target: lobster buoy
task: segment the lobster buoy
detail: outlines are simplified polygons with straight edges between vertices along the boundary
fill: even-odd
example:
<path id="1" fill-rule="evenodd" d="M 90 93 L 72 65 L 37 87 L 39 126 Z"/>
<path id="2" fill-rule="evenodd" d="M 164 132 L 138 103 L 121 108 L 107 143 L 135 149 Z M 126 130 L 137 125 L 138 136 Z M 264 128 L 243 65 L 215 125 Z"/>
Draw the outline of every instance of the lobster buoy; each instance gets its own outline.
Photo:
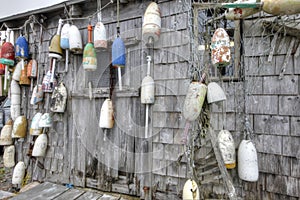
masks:
<path id="1" fill-rule="evenodd" d="M 15 146 L 13 145 L 6 147 L 5 148 L 3 156 L 4 166 L 8 168 L 11 168 L 15 166 Z"/>
<path id="2" fill-rule="evenodd" d="M 2 128 L 0 138 L 0 145 L 11 145 L 13 144 L 12 135 L 11 136 L 12 132 L 12 126 L 13 122 L 12 120 L 8 120 L 4 127 Z"/>
<path id="3" fill-rule="evenodd" d="M 207 87 L 207 99 L 208 103 L 214 103 L 222 101 L 225 101 L 226 100 L 226 96 L 222 88 L 215 82 L 210 82 Z"/>
<path id="4" fill-rule="evenodd" d="M 70 45 L 69 44 L 69 35 L 70 25 L 69 23 L 65 23 L 62 28 L 61 32 L 60 43 L 60 47 L 63 49 L 69 49 Z"/>
<path id="5" fill-rule="evenodd" d="M 126 58 L 125 51 L 126 53 L 125 46 L 125 45 L 123 41 L 120 37 L 117 37 L 114 41 L 112 47 L 112 63 L 113 67 L 125 67 L 126 62 Z"/>
<path id="6" fill-rule="evenodd" d="M 83 49 L 82 50 L 83 45 L 82 44 L 82 40 L 81 35 L 79 30 L 75 25 L 71 25 L 69 31 L 69 43 L 70 51 L 74 53 L 75 54 L 81 54 Z"/>
<path id="7" fill-rule="evenodd" d="M 295 14 L 300 13 L 300 4 L 299 0 L 262 0 L 263 4 L 263 6 L 262 8 L 264 12 L 274 15 L 291 15 Z"/>
<path id="8" fill-rule="evenodd" d="M 21 35 L 21 36 L 18 37 L 16 41 L 15 46 L 16 51 L 15 53 L 15 57 L 20 60 L 25 59 L 27 59 L 29 56 L 29 48 L 28 43 L 25 37 Z"/>
<path id="9" fill-rule="evenodd" d="M 27 75 L 27 65 L 25 64 L 23 69 L 21 71 L 20 81 L 19 84 L 23 86 L 30 86 L 31 82 Z"/>
<path id="10" fill-rule="evenodd" d="M 227 20 L 238 20 L 243 19 L 249 16 L 259 12 L 261 11 L 261 8 L 230 8 L 228 9 L 230 10 L 226 11 L 225 16 Z M 234 3 L 256 3 L 256 0 L 237 0 L 239 1 L 235 1 Z"/>
<path id="11" fill-rule="evenodd" d="M 37 112 L 39 113 L 36 113 L 32 119 L 31 125 L 30 128 L 30 134 L 33 135 L 40 135 L 42 133 L 42 129 L 39 125 L 39 122 L 41 118 L 42 114 L 43 113 Z"/>
<path id="12" fill-rule="evenodd" d="M 206 95 L 207 91 L 207 87 L 204 83 L 198 82 L 192 82 L 189 86 L 189 88 L 184 102 L 183 111 L 183 115 L 185 119 L 189 121 L 193 121 L 197 119 L 200 114 Z"/>
<path id="13" fill-rule="evenodd" d="M 43 92 L 42 85 L 39 84 L 37 85 L 33 88 L 33 91 L 30 102 L 31 105 L 36 105 L 38 103 L 43 101 Z"/>
<path id="14" fill-rule="evenodd" d="M 50 109 L 52 112 L 62 113 L 66 112 L 65 111 L 67 100 L 67 90 L 63 83 L 61 82 L 54 90 L 52 94 L 51 100 Z"/>
<path id="15" fill-rule="evenodd" d="M 20 116 L 18 117 L 17 117 L 15 121 L 14 121 L 12 133 L 12 138 L 24 138 L 26 137 L 27 127 L 27 120 L 25 116 Z"/>
<path id="16" fill-rule="evenodd" d="M 218 143 L 221 154 L 224 162 L 227 169 L 231 169 L 235 168 L 236 164 L 235 145 L 234 140 L 231 134 L 228 130 L 221 130 L 218 135 Z"/>
<path id="17" fill-rule="evenodd" d="M 188 180 L 187 180 L 183 188 L 183 195 L 182 199 L 185 200 L 200 200 L 200 196 L 199 189 L 197 184 L 194 180 L 190 179 Z"/>
<path id="18" fill-rule="evenodd" d="M 12 79 L 16 81 L 20 81 L 21 74 L 22 70 L 22 62 L 20 62 L 22 61 L 18 62 L 14 70 L 12 77 Z"/>
<path id="19" fill-rule="evenodd" d="M 52 115 L 51 117 L 50 113 L 44 113 L 41 117 L 39 121 L 39 124 L 38 124 L 40 128 L 47 128 L 52 127 L 53 120 L 52 119 Z"/>
<path id="20" fill-rule="evenodd" d="M 54 35 L 50 41 L 49 50 L 49 57 L 52 58 L 61 59 L 62 57 L 63 51 L 62 53 L 62 48 L 60 46 L 60 33 L 62 25 L 62 21 L 60 18 L 58 28 L 56 35 Z"/>
<path id="21" fill-rule="evenodd" d="M 42 82 L 42 90 L 43 92 L 47 92 L 51 93 L 57 84 L 57 80 L 56 79 L 54 75 L 52 86 L 51 84 L 50 80 L 51 82 L 52 73 L 50 69 L 45 75 Z"/>
<path id="22" fill-rule="evenodd" d="M 141 103 L 144 104 L 153 104 L 155 100 L 154 91 L 155 93 L 155 84 L 153 78 L 151 76 L 147 75 L 142 81 L 141 90 Z"/>
<path id="23" fill-rule="evenodd" d="M 102 22 L 98 21 L 95 26 L 94 33 L 94 45 L 95 49 L 107 49 L 107 41 L 106 30 L 104 24 Z"/>
<path id="24" fill-rule="evenodd" d="M 38 70 L 38 64 L 36 60 L 37 59 L 31 59 L 28 64 L 27 67 L 27 77 L 30 78 L 37 78 Z"/>
<path id="25" fill-rule="evenodd" d="M 19 161 L 15 167 L 13 171 L 12 182 L 12 184 L 21 184 L 23 180 L 25 174 L 25 170 L 26 168 L 24 162 L 20 161 Z"/>
<path id="26" fill-rule="evenodd" d="M 144 41 L 147 43 L 148 43 L 150 38 L 153 38 L 154 42 L 158 41 L 158 40 L 160 36 L 161 28 L 161 14 L 160 9 L 157 4 L 158 3 L 153 2 L 151 3 L 150 3 L 145 12 L 144 17 L 142 29 L 142 33 Z"/>
<path id="27" fill-rule="evenodd" d="M 230 44 L 230 40 L 228 35 L 226 31 L 222 28 L 218 28 L 215 32 L 212 38 L 211 49 L 211 60 L 213 65 L 217 67 L 222 67 L 226 66 L 230 64 L 231 57 Z"/>
<path id="28" fill-rule="evenodd" d="M 37 157 L 45 157 L 48 141 L 47 136 L 46 134 L 42 134 L 38 136 L 34 144 L 34 146 L 32 152 L 32 156 Z"/>
<path id="29" fill-rule="evenodd" d="M 238 153 L 238 174 L 240 178 L 240 179 L 251 182 L 255 182 L 258 180 L 259 174 L 258 166 L 257 153 L 256 149 L 254 145 L 251 140 L 242 140 L 239 146 Z"/>
<path id="30" fill-rule="evenodd" d="M 84 70 L 89 71 L 95 71 L 97 68 L 97 59 L 96 52 L 94 46 L 94 44 L 92 42 L 92 26 L 90 25 L 88 25 L 88 43 L 86 45 L 84 49 L 83 56 L 83 61 L 82 63 Z"/>
<path id="31" fill-rule="evenodd" d="M 13 44 L 9 42 L 6 42 L 2 45 L 1 50 L 0 59 L 0 63 L 6 65 L 10 66 L 14 66 L 15 52 L 15 50 Z"/>
<path id="32" fill-rule="evenodd" d="M 12 120 L 14 120 L 21 115 L 21 90 L 19 84 L 14 80 L 12 80 L 11 83 L 11 105 L 10 109 L 11 115 Z"/>
<path id="33" fill-rule="evenodd" d="M 113 128 L 114 122 L 114 116 L 113 105 L 111 99 L 106 99 L 103 104 L 101 108 L 99 124 L 100 129 L 101 128 L 105 128 L 109 129 Z"/>

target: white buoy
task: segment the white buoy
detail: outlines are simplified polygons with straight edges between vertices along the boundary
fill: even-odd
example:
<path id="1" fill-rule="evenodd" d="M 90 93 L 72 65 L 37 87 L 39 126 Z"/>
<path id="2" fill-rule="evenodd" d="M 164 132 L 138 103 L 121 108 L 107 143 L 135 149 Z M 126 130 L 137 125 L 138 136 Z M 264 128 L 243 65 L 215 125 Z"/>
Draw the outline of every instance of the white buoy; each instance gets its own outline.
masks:
<path id="1" fill-rule="evenodd" d="M 226 100 L 226 96 L 223 90 L 218 84 L 214 82 L 210 82 L 207 87 L 207 99 L 208 103 L 216 103 L 221 101 L 225 101 Z"/>
<path id="2" fill-rule="evenodd" d="M 185 200 L 200 200 L 200 196 L 199 189 L 197 184 L 194 180 L 190 179 L 188 180 L 187 180 L 183 188 L 183 195 L 182 199 Z"/>
<path id="3" fill-rule="evenodd" d="M 27 120 L 25 116 L 20 116 L 18 117 L 17 117 L 15 121 L 14 121 L 12 133 L 12 138 L 24 138 L 26 137 L 27 129 Z"/>
<path id="4" fill-rule="evenodd" d="M 221 130 L 218 135 L 218 143 L 221 154 L 224 162 L 227 169 L 231 169 L 235 168 L 236 164 L 235 144 L 234 141 L 234 140 L 231 134 L 228 130 Z"/>
<path id="5" fill-rule="evenodd" d="M 39 112 L 37 113 L 36 113 L 32 119 L 30 130 L 30 134 L 33 135 L 40 135 L 42 132 L 42 128 L 39 126 L 39 122 L 42 115 L 43 114 Z"/>
<path id="6" fill-rule="evenodd" d="M 100 129 L 101 128 L 105 128 L 109 129 L 113 128 L 114 122 L 114 116 L 113 105 L 111 99 L 106 99 L 103 104 L 101 108 L 99 124 Z"/>
<path id="7" fill-rule="evenodd" d="M 69 41 L 69 37 L 70 25 L 69 23 L 65 23 L 62 28 L 61 32 L 60 45 L 63 50 L 64 48 L 66 52 L 65 63 L 65 71 L 63 72 L 68 72 L 69 55 L 69 47 L 70 49 Z"/>
<path id="8" fill-rule="evenodd" d="M 30 102 L 31 105 L 35 105 L 40 102 L 43 101 L 43 96 L 44 92 L 43 91 L 42 86 L 41 84 L 37 84 L 33 89 L 33 91 Z"/>
<path id="9" fill-rule="evenodd" d="M 22 62 L 20 62 L 22 61 L 18 62 L 14 70 L 12 77 L 12 79 L 16 81 L 20 81 L 21 74 L 22 68 Z"/>
<path id="10" fill-rule="evenodd" d="M 12 120 L 8 120 L 5 126 L 2 128 L 0 138 L 0 145 L 11 145 L 13 144 L 12 135 L 11 136 L 12 132 L 12 126 L 13 122 Z"/>
<path id="11" fill-rule="evenodd" d="M 21 184 L 23 180 L 25 174 L 25 170 L 26 168 L 24 162 L 20 161 L 19 161 L 15 167 L 13 171 L 12 182 L 12 184 Z"/>
<path id="12" fill-rule="evenodd" d="M 65 111 L 66 106 L 67 102 L 67 90 L 63 83 L 61 82 L 54 90 L 52 94 L 51 100 L 50 109 L 52 112 L 60 113 L 64 113 Z"/>
<path id="13" fill-rule="evenodd" d="M 52 115 L 51 117 L 50 113 L 44 113 L 41 117 L 39 121 L 39 127 L 42 128 L 47 128 L 52 127 L 53 120 L 52 119 Z"/>
<path id="14" fill-rule="evenodd" d="M 75 54 L 81 54 L 83 51 L 83 47 L 81 35 L 79 30 L 75 25 L 71 25 L 69 31 L 69 47 L 71 52 Z"/>
<path id="15" fill-rule="evenodd" d="M 45 157 L 46 153 L 47 146 L 48 142 L 47 136 L 46 134 L 42 134 L 38 136 L 34 144 L 34 146 L 32 152 L 32 156 L 37 157 Z"/>
<path id="16" fill-rule="evenodd" d="M 262 0 L 263 4 L 263 11 L 273 15 L 291 15 L 300 13 L 300 1 L 298 0 Z"/>
<path id="17" fill-rule="evenodd" d="M 16 146 L 13 145 L 5 147 L 4 153 L 3 156 L 4 166 L 8 168 L 14 167 L 15 165 L 15 147 Z"/>
<path id="18" fill-rule="evenodd" d="M 223 67 L 229 65 L 231 60 L 230 40 L 229 36 L 226 31 L 222 28 L 218 28 L 215 32 L 212 38 L 211 47 L 211 60 L 213 65 L 217 67 Z"/>
<path id="19" fill-rule="evenodd" d="M 257 153 L 256 149 L 254 145 L 251 140 L 242 140 L 239 146 L 238 153 L 238 172 L 240 179 L 245 180 L 243 181 L 255 182 L 258 180 L 259 174 L 258 166 Z"/>
<path id="20" fill-rule="evenodd" d="M 161 14 L 160 9 L 157 4 L 158 3 L 152 2 L 151 2 L 147 8 L 145 12 L 143 21 L 142 32 L 143 38 L 146 43 L 148 43 L 150 38 L 152 37 L 155 43 L 159 39 L 161 30 Z"/>

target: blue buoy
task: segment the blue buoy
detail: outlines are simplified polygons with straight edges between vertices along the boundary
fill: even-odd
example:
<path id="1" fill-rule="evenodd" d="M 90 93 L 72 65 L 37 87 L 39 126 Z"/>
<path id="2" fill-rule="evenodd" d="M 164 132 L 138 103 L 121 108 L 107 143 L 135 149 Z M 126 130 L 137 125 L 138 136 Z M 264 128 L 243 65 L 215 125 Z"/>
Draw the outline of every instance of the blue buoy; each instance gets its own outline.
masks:
<path id="1" fill-rule="evenodd" d="M 125 49 L 125 45 L 123 41 L 120 37 L 117 37 L 114 41 L 112 47 L 112 66 L 115 67 L 125 67 L 126 61 Z"/>
<path id="2" fill-rule="evenodd" d="M 23 36 L 19 36 L 16 41 L 15 48 L 16 49 L 15 52 L 15 57 L 19 59 L 27 59 L 29 56 L 29 50 L 28 43 L 25 37 Z"/>

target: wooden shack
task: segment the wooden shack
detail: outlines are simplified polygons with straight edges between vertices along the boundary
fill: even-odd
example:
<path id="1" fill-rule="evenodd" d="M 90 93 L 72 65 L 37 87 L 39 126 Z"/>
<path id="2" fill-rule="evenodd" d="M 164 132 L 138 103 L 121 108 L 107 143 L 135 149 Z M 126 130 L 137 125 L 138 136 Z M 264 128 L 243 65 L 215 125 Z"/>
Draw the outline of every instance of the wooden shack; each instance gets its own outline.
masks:
<path id="1" fill-rule="evenodd" d="M 235 21 L 225 20 L 222 16 L 225 10 L 215 5 L 226 1 L 156 0 L 161 12 L 161 31 L 159 40 L 149 47 L 143 39 L 142 30 L 144 12 L 151 1 L 120 0 L 119 9 L 119 16 L 117 16 L 117 1 L 102 0 L 101 16 L 107 32 L 108 48 L 103 51 L 97 51 L 98 66 L 96 71 L 87 72 L 82 69 L 82 54 L 70 53 L 67 73 L 65 69 L 65 55 L 57 63 L 56 73 L 58 81 L 65 84 L 68 95 L 66 113 L 52 113 L 53 126 L 45 130 L 49 140 L 45 158 L 35 158 L 30 156 L 30 150 L 36 138 L 28 133 L 26 138 L 15 140 L 16 154 L 16 161 L 24 161 L 26 166 L 25 184 L 35 180 L 91 188 L 103 191 L 127 194 L 145 199 L 181 199 L 184 183 L 190 178 L 196 179 L 199 187 L 201 199 L 232 199 L 227 185 L 233 183 L 235 196 L 241 199 L 285 199 L 296 200 L 300 195 L 300 150 L 300 111 L 299 86 L 300 69 L 298 65 L 300 60 L 299 33 L 299 15 L 282 16 L 278 17 L 261 12 L 242 20 Z M 15 38 L 22 32 L 28 39 L 31 55 L 35 47 L 39 70 L 39 80 L 33 81 L 41 83 L 43 77 L 50 68 L 49 45 L 52 36 L 56 34 L 59 18 L 79 27 L 84 47 L 87 42 L 87 24 L 95 26 L 97 19 L 97 0 L 70 1 L 47 8 L 1 19 L 2 29 L 6 26 L 14 30 Z M 237 150 L 240 142 L 249 133 L 258 153 L 259 179 L 256 183 L 243 181 L 238 177 L 237 168 L 225 170 L 220 165 L 219 153 L 214 140 L 221 129 L 229 130 L 233 136 Z M 181 113 L 189 84 L 193 80 L 198 80 L 204 71 L 208 74 L 206 83 L 216 81 L 226 93 L 226 103 L 215 105 L 205 103 L 199 118 L 186 129 L 186 121 Z M 231 41 L 232 63 L 220 71 L 210 63 L 210 39 L 217 27 L 223 27 L 228 32 Z M 145 105 L 141 103 L 140 97 L 141 83 L 147 72 L 147 57 L 152 56 L 151 67 L 151 75 L 155 82 L 155 103 L 149 106 L 149 136 L 145 138 Z M 123 40 L 126 48 L 126 66 L 121 69 L 123 89 L 119 89 L 117 69 L 111 66 L 111 52 L 112 44 L 117 34 L 118 18 L 120 27 L 120 36 Z M 38 112 L 49 112 L 49 103 L 52 93 L 44 93 L 44 102 L 38 105 L 31 105 L 30 100 L 32 93 L 29 87 L 22 86 L 22 114 L 26 116 L 28 121 L 28 131 L 33 115 Z M 115 123 L 113 129 L 102 129 L 98 126 L 102 103 L 110 96 L 113 103 Z M 77 16 L 71 16 L 71 9 L 74 5 L 81 13 Z"/>

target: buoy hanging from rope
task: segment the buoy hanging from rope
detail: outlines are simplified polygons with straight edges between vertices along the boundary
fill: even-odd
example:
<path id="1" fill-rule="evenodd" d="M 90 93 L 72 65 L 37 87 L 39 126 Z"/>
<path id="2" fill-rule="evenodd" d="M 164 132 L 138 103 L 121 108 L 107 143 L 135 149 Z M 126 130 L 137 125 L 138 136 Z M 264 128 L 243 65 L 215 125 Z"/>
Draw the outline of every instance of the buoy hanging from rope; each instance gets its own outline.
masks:
<path id="1" fill-rule="evenodd" d="M 300 4 L 299 0 L 262 0 L 263 4 L 263 6 L 262 8 L 264 12 L 274 15 L 291 15 L 300 13 Z"/>
<path id="2" fill-rule="evenodd" d="M 235 144 L 234 141 L 234 140 L 231 134 L 228 130 L 221 130 L 218 135 L 218 143 L 221 154 L 225 165 L 227 169 L 231 169 L 235 168 L 236 164 Z"/>
<path id="3" fill-rule="evenodd" d="M 11 90 L 10 88 L 11 94 L 11 104 L 10 111 L 12 120 L 17 120 L 15 119 L 21 115 L 21 90 L 19 85 L 17 81 L 13 80 L 11 82 Z"/>
<path id="4" fill-rule="evenodd" d="M 103 102 L 100 113 L 99 126 L 100 128 L 104 128 L 109 129 L 113 128 L 114 122 L 114 117 L 113 104 L 111 100 L 111 99 L 108 98 Z"/>
<path id="5" fill-rule="evenodd" d="M 207 87 L 207 99 L 208 103 L 216 103 L 221 101 L 225 101 L 226 100 L 226 96 L 222 88 L 215 82 L 210 82 Z"/>
<path id="6" fill-rule="evenodd" d="M 185 99 L 182 113 L 185 119 L 190 122 L 196 120 L 200 114 L 204 101 L 206 97 L 207 90 L 207 86 L 204 84 L 205 80 L 205 74 L 203 74 L 201 79 L 200 82 L 194 81 L 189 85 L 188 91 L 186 96 Z"/>
<path id="7" fill-rule="evenodd" d="M 37 79 L 38 71 L 38 65 L 35 54 L 35 46 L 34 46 L 32 54 L 32 58 L 29 62 L 27 66 L 27 77 L 31 79 L 30 87 L 31 92 L 33 88 L 33 80 L 36 79 Z"/>
<path id="8" fill-rule="evenodd" d="M 89 71 L 95 71 L 97 68 L 97 57 L 96 52 L 94 46 L 94 44 L 92 42 L 92 27 L 89 23 L 88 28 L 88 42 L 85 47 L 84 49 L 83 56 L 83 61 L 82 63 L 84 70 Z"/>
<path id="9" fill-rule="evenodd" d="M 47 148 L 48 140 L 47 135 L 43 133 L 44 134 L 39 135 L 36 140 L 35 139 L 34 146 L 32 152 L 32 156 L 37 157 L 45 157 Z"/>
<path id="10" fill-rule="evenodd" d="M 69 58 L 69 50 L 70 46 L 69 41 L 69 37 L 70 25 L 69 23 L 65 23 L 62 28 L 61 32 L 60 45 L 62 49 L 65 49 L 65 55 L 66 53 L 65 62 L 65 68 L 64 72 L 68 72 Z"/>
<path id="11" fill-rule="evenodd" d="M 64 113 L 65 111 L 66 106 L 67 102 L 67 90 L 63 83 L 61 82 L 54 90 L 52 94 L 50 106 L 50 110 L 53 112 L 60 113 Z"/>
<path id="12" fill-rule="evenodd" d="M 95 26 L 94 33 L 94 45 L 95 49 L 103 50 L 107 49 L 107 40 L 106 29 L 103 23 L 101 22 L 102 18 L 101 9 L 101 0 L 97 0 L 98 14 L 98 21 Z"/>
<path id="13" fill-rule="evenodd" d="M 112 66 L 118 68 L 118 75 L 119 85 L 119 89 L 122 90 L 122 81 L 121 68 L 126 66 L 126 52 L 125 45 L 123 41 L 120 36 L 119 16 L 119 0 L 117 0 L 117 37 L 114 41 L 112 45 Z"/>
<path id="14" fill-rule="evenodd" d="M 30 134 L 33 135 L 40 135 L 42 132 L 42 127 L 39 126 L 39 122 L 42 116 L 42 113 L 38 112 L 39 113 L 36 113 L 32 119 L 31 125 L 30 128 Z"/>
<path id="15" fill-rule="evenodd" d="M 12 120 L 8 120 L 4 127 L 2 128 L 0 138 L 0 145 L 11 145 L 13 144 L 12 135 L 11 137 L 12 131 L 12 126 L 13 122 Z"/>
<path id="16" fill-rule="evenodd" d="M 231 20 L 238 20 L 243 19 L 249 16 L 259 12 L 262 10 L 261 7 L 253 8 L 242 8 L 236 7 L 238 8 L 229 8 L 229 9 L 225 14 L 226 19 Z M 239 0 L 237 1 L 233 2 L 237 4 L 242 3 L 256 3 L 256 0 Z"/>
<path id="17" fill-rule="evenodd" d="M 258 181 L 259 174 L 257 156 L 257 152 L 255 147 L 252 141 L 250 140 L 242 140 L 239 146 L 238 151 L 238 172 L 239 178 L 245 181 L 254 182 Z"/>
<path id="18" fill-rule="evenodd" d="M 25 116 L 20 116 L 18 117 L 17 117 L 15 121 L 14 121 L 12 133 L 12 138 L 24 138 L 26 137 L 27 127 L 27 120 Z"/>
<path id="19" fill-rule="evenodd" d="M 56 63 L 57 59 L 61 59 L 62 57 L 62 50 L 60 46 L 60 34 L 62 26 L 62 19 L 59 19 L 57 33 L 52 37 L 49 48 L 49 57 L 53 60 L 51 68 L 52 70 L 51 72 L 50 85 L 53 84 L 54 80 L 55 72 Z"/>
<path id="20" fill-rule="evenodd" d="M 190 179 L 188 179 L 185 183 L 184 187 L 183 188 L 183 194 L 182 199 L 185 200 L 200 200 L 200 196 L 199 189 L 197 184 L 194 180 Z"/>
<path id="21" fill-rule="evenodd" d="M 44 113 L 41 117 L 39 121 L 39 127 L 42 128 L 48 128 L 52 127 L 53 120 L 52 119 L 52 115 L 51 117 L 50 113 Z"/>
<path id="22" fill-rule="evenodd" d="M 12 79 L 19 82 L 20 80 L 22 69 L 22 63 L 20 60 L 15 67 L 14 71 L 13 72 Z"/>
<path id="23" fill-rule="evenodd" d="M 42 86 L 41 84 L 37 84 L 33 89 L 33 90 L 30 102 L 31 105 L 36 105 L 38 103 L 43 101 L 43 91 Z"/>
<path id="24" fill-rule="evenodd" d="M 12 182 L 12 184 L 21 184 L 24 178 L 25 172 L 26 166 L 25 168 L 25 163 L 21 161 L 19 161 L 15 167 L 13 171 Z"/>
<path id="25" fill-rule="evenodd" d="M 57 80 L 54 74 L 52 85 L 51 83 L 52 71 L 53 70 L 49 70 L 44 76 L 42 82 L 42 91 L 45 92 L 49 92 L 49 93 L 53 92 L 54 87 L 55 88 L 57 84 Z"/>
<path id="26" fill-rule="evenodd" d="M 224 67 L 230 64 L 231 58 L 230 44 L 230 40 L 228 35 L 226 31 L 222 28 L 218 28 L 214 33 L 211 44 L 211 60 L 213 65 L 217 67 Z"/>
<path id="27" fill-rule="evenodd" d="M 9 29 L 7 30 L 8 34 L 7 42 L 6 42 L 2 45 L 0 57 L 0 63 L 4 65 L 5 65 L 5 75 L 4 86 L 4 90 L 8 89 L 7 88 L 7 82 L 9 73 L 8 68 L 8 66 L 14 66 L 15 62 L 14 60 L 15 58 L 15 50 L 13 44 L 9 42 L 10 31 Z"/>
<path id="28" fill-rule="evenodd" d="M 158 3 L 152 2 L 151 2 L 147 8 L 144 15 L 142 30 L 143 40 L 148 44 L 152 37 L 153 41 L 154 42 L 155 42 L 159 40 L 161 29 L 161 14 L 160 9 L 157 4 Z"/>
<path id="29" fill-rule="evenodd" d="M 15 147 L 14 145 L 10 145 L 10 146 L 5 147 L 3 157 L 4 166 L 8 168 L 11 168 L 15 166 Z"/>
<path id="30" fill-rule="evenodd" d="M 24 67 L 21 71 L 20 81 L 19 84 L 23 86 L 30 86 L 31 84 L 31 82 L 27 75 L 27 66 L 29 66 L 25 63 Z"/>
<path id="31" fill-rule="evenodd" d="M 23 71 L 25 64 L 26 63 L 24 63 L 27 58 L 28 60 L 29 54 L 29 48 L 28 43 L 25 37 L 21 35 L 21 36 L 18 37 L 15 44 L 15 50 L 16 48 L 15 54 L 15 58 L 21 61 L 22 69 Z"/>
<path id="32" fill-rule="evenodd" d="M 79 30 L 75 25 L 71 25 L 69 31 L 69 43 L 70 51 L 75 54 L 81 54 L 83 49 L 83 47 L 81 35 Z"/>

